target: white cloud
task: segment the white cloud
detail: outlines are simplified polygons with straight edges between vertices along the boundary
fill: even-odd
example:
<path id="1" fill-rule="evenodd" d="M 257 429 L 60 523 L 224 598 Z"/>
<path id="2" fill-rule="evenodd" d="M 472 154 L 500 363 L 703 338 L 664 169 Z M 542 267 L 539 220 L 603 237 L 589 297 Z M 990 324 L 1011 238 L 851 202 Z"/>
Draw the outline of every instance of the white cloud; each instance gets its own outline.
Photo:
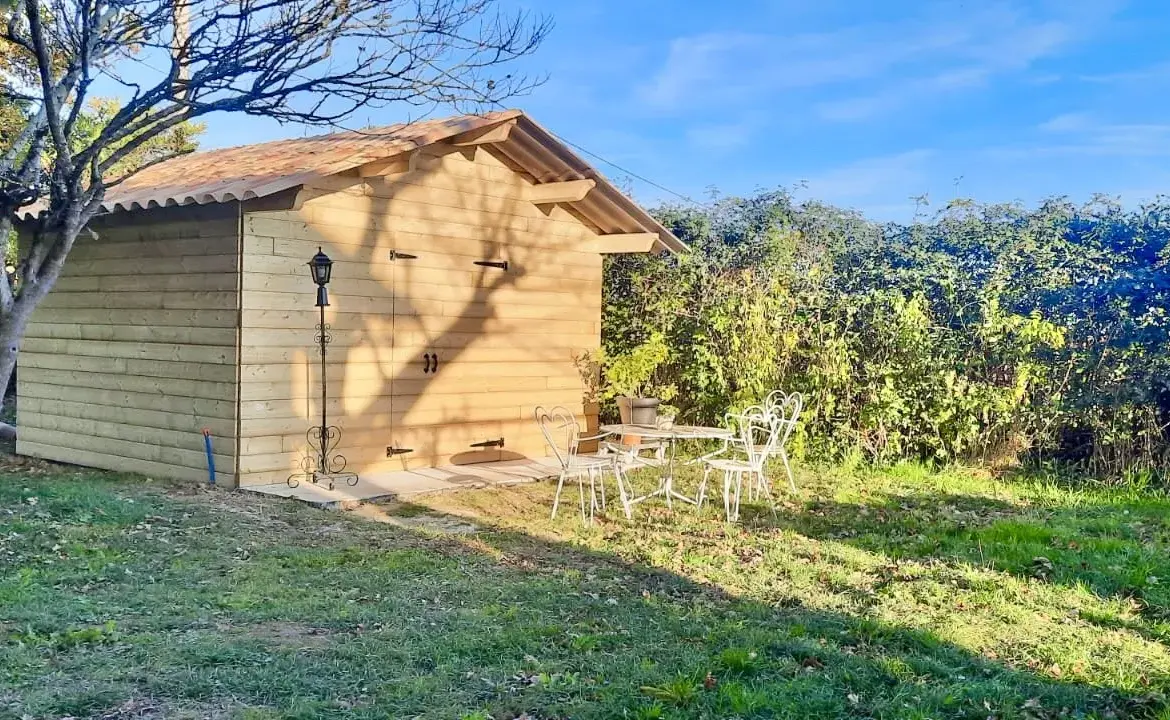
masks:
<path id="1" fill-rule="evenodd" d="M 1158 123 L 1114 122 L 1104 121 L 1087 112 L 1069 112 L 1054 117 L 1038 125 L 1037 130 L 1047 136 L 1041 143 L 989 148 L 984 153 L 990 157 L 1013 160 L 1058 156 L 1088 156 L 1137 159 L 1170 156 L 1170 124 Z M 1052 135 L 1059 141 L 1054 143 Z"/>
<path id="2" fill-rule="evenodd" d="M 1084 130 L 1092 126 L 1091 116 L 1087 113 L 1083 112 L 1071 112 L 1058 115 L 1039 125 L 1038 129 L 1045 132 L 1062 133 L 1074 132 Z"/>
<path id="3" fill-rule="evenodd" d="M 713 32 L 673 39 L 660 69 L 635 92 L 643 106 L 657 112 L 669 113 L 726 107 L 729 103 L 761 105 L 775 100 L 778 94 L 809 88 L 836 93 L 839 97 L 821 102 L 815 109 L 824 119 L 857 120 L 888 112 L 919 98 L 978 87 L 997 76 L 1025 72 L 1038 62 L 1059 53 L 1096 28 L 1111 9 L 1104 3 L 1055 3 L 1044 16 L 1001 2 L 934 5 L 918 16 L 891 22 L 862 24 L 827 33 L 782 34 Z"/>
<path id="4" fill-rule="evenodd" d="M 1145 84 L 1153 82 L 1164 82 L 1170 79 L 1170 61 L 1166 61 L 1130 70 L 1118 72 L 1087 75 L 1082 75 L 1079 79 L 1085 82 L 1109 85 Z"/>

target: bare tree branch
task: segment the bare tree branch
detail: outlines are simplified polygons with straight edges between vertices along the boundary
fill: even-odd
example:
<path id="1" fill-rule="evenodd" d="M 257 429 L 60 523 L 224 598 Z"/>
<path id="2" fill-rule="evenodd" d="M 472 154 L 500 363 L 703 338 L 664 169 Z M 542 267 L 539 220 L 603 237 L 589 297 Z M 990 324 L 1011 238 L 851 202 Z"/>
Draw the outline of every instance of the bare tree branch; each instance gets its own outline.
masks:
<path id="1" fill-rule="evenodd" d="M 19 284 L 0 282 L 0 386 L 5 388 L 15 362 L 15 349 L 31 311 L 53 285 L 78 235 L 100 210 L 106 189 L 125 181 L 135 169 L 163 162 L 181 150 L 154 142 L 191 120 L 218 112 L 241 113 L 307 125 L 340 126 L 357 111 L 397 104 L 431 108 L 449 105 L 461 111 L 480 111 L 530 89 L 543 80 L 500 71 L 500 67 L 533 53 L 551 28 L 547 18 L 498 11 L 498 0 L 11 0 L 0 8 L 0 41 L 28 59 L 29 71 L 0 68 L 0 100 L 27 104 L 22 127 L 0 140 L 0 237 L 6 236 L 27 206 L 37 201 L 35 221 L 22 224 L 28 239 L 18 265 Z M 130 91 L 99 127 L 81 131 L 91 88 L 103 76 Z M 146 149 L 150 151 L 138 168 L 126 169 L 125 163 Z M 186 28 L 175 27 L 176 18 L 185 18 Z"/>

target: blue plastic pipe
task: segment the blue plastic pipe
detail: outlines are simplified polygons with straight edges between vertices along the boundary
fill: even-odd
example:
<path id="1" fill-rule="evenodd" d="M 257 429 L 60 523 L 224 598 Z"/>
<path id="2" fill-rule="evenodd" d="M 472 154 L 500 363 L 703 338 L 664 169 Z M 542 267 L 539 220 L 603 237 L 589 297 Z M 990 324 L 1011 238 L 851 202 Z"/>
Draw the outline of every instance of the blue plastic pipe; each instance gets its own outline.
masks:
<path id="1" fill-rule="evenodd" d="M 214 458 L 212 450 L 211 432 L 209 428 L 203 428 L 202 433 L 203 433 L 205 449 L 207 458 L 209 477 L 209 484 L 214 485 L 216 472 Z"/>

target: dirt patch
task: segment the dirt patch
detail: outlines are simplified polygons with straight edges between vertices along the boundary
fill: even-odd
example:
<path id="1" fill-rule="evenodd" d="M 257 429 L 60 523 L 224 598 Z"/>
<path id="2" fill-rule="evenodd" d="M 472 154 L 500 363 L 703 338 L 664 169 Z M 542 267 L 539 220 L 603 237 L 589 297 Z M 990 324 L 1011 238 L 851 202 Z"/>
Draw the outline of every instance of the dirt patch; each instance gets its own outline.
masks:
<path id="1" fill-rule="evenodd" d="M 390 502 L 378 504 L 370 503 L 361 505 L 351 511 L 355 515 L 368 519 L 411 530 L 422 530 L 445 535 L 467 535 L 479 532 L 481 527 L 467 520 L 456 516 L 417 510 L 418 506 Z"/>
<path id="2" fill-rule="evenodd" d="M 298 623 L 275 621 L 247 626 L 228 626 L 225 630 L 263 641 L 265 643 L 286 648 L 301 648 L 305 649 L 321 647 L 330 643 L 332 632 L 327 629 L 314 627 Z"/>

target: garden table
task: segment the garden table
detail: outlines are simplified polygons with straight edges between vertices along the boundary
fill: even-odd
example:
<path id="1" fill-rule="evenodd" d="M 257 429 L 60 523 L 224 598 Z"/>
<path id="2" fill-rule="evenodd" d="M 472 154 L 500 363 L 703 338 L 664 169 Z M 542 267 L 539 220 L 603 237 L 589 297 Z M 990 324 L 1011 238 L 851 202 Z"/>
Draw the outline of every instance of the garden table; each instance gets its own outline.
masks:
<path id="1" fill-rule="evenodd" d="M 683 440 L 731 440 L 735 434 L 730 430 L 714 427 L 674 425 L 669 427 L 629 424 L 611 424 L 601 426 L 600 431 L 619 436 L 637 436 L 648 439 L 666 441 L 668 445 L 668 457 L 661 483 L 657 489 L 645 495 L 628 499 L 631 506 L 654 497 L 663 496 L 670 508 L 674 499 L 697 505 L 699 501 L 675 490 L 673 484 L 677 441 Z"/>

